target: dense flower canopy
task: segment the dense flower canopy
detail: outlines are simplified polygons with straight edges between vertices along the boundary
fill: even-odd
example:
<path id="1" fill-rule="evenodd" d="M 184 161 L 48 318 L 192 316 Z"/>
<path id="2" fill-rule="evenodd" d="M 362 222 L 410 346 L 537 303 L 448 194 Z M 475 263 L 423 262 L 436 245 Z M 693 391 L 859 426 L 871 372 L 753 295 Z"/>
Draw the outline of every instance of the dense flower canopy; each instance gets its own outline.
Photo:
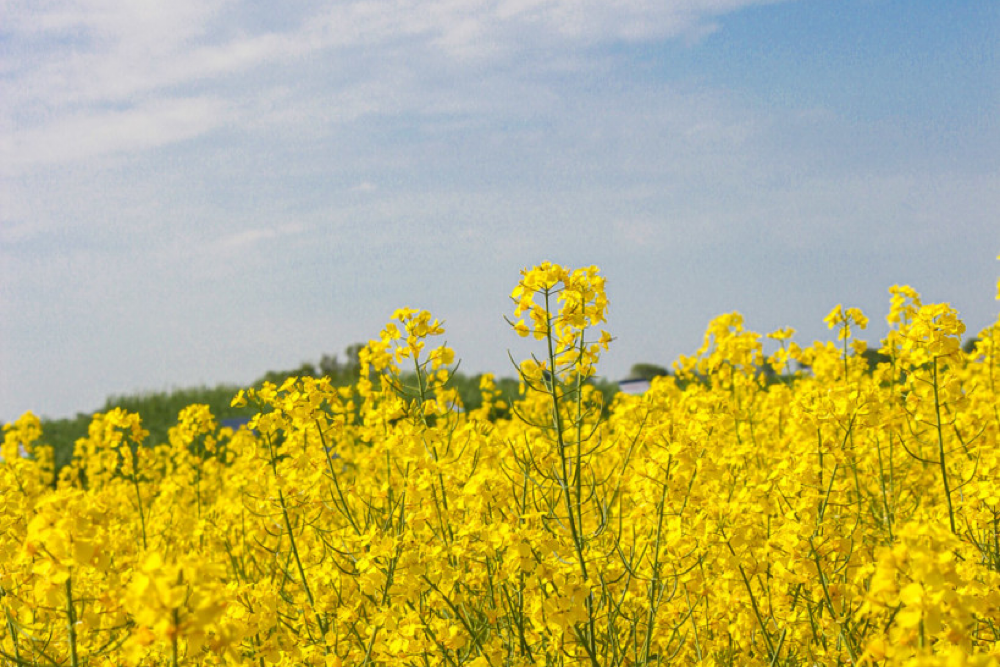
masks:
<path id="1" fill-rule="evenodd" d="M 361 374 L 353 388 L 334 388 L 328 378 L 297 377 L 241 392 L 233 401 L 256 406 L 257 415 L 240 431 L 220 427 L 205 405 L 182 410 L 167 442 L 149 442 L 139 415 L 118 409 L 96 415 L 71 464 L 56 473 L 38 420 L 30 413 L 4 428 L 0 477 L 0 660 L 11 665 L 561 665 L 999 665 L 1000 634 L 1000 323 L 983 331 L 970 349 L 960 346 L 964 325 L 948 304 L 923 305 L 913 289 L 893 286 L 881 364 L 873 365 L 857 335 L 869 322 L 858 309 L 837 306 L 827 319 L 838 340 L 801 347 L 787 328 L 766 336 L 779 348 L 771 353 L 735 312 L 712 321 L 702 347 L 640 396 L 620 394 L 608 405 L 588 381 L 608 344 L 604 279 L 595 267 L 572 270 L 548 263 L 524 271 L 513 293 L 515 334 L 538 339 L 539 352 L 520 363 L 521 394 L 504 398 L 488 376 L 482 383 L 483 406 L 466 410 L 449 384 L 456 353 L 435 343 L 445 326 L 428 312 L 403 307 L 360 354 Z"/>

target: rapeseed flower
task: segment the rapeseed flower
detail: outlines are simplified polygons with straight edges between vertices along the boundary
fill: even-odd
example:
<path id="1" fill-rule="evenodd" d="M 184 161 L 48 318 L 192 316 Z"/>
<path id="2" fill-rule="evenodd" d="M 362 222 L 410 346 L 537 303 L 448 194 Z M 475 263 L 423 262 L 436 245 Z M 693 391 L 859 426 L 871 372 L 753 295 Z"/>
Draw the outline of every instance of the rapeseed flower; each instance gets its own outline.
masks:
<path id="1" fill-rule="evenodd" d="M 140 665 L 398 665 L 469 666 L 845 664 L 890 665 L 996 665 L 1000 639 L 1000 556 L 996 544 L 1000 512 L 999 325 L 983 330 L 970 353 L 962 352 L 963 322 L 948 304 L 925 304 L 912 287 L 891 288 L 888 335 L 879 348 L 890 359 L 871 372 L 861 334 L 869 321 L 860 310 L 837 306 L 826 319 L 837 340 L 797 344 L 790 328 L 766 336 L 781 348 L 770 356 L 739 312 L 710 321 L 701 347 L 641 396 L 617 395 L 609 404 L 589 381 L 614 337 L 603 329 L 608 310 L 604 279 L 595 267 L 572 269 L 548 262 L 522 271 L 512 294 L 514 335 L 534 341 L 534 354 L 516 364 L 523 390 L 505 397 L 491 376 L 481 378 L 482 408 L 465 411 L 450 382 L 457 354 L 441 341 L 445 325 L 425 310 L 401 308 L 359 355 L 361 371 L 354 387 L 336 388 L 322 378 L 296 377 L 239 392 L 232 403 L 257 409 L 248 429 L 223 429 L 205 405 L 185 408 L 164 442 L 150 442 L 139 415 L 115 409 L 97 415 L 56 481 L 40 422 L 30 413 L 4 428 L 0 485 L 0 662 L 15 664 Z"/>

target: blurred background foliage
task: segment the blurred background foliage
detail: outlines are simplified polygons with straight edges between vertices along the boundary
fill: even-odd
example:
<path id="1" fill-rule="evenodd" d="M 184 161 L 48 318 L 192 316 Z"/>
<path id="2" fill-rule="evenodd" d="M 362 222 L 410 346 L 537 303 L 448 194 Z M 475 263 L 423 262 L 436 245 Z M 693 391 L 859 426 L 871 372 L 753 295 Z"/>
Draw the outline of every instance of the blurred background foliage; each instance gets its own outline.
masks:
<path id="1" fill-rule="evenodd" d="M 105 413 L 115 407 L 140 414 L 143 427 L 150 432 L 145 444 L 154 445 L 168 442 L 169 429 L 175 425 L 181 409 L 193 404 L 206 404 L 221 425 L 238 426 L 255 414 L 255 406 L 234 407 L 230 404 L 238 391 L 246 388 L 233 384 L 221 384 L 214 387 L 205 386 L 109 396 L 103 405 L 92 413 L 80 412 L 74 417 L 55 419 L 42 419 L 43 437 L 39 444 L 52 445 L 57 471 L 71 460 L 75 441 L 86 436 L 94 413 Z M 359 342 L 348 347 L 342 356 L 324 354 L 317 363 L 305 362 L 295 369 L 268 371 L 251 385 L 258 389 L 265 381 L 279 385 L 289 377 L 329 377 L 335 386 L 352 386 L 357 381 L 360 370 L 358 353 L 364 345 Z M 472 410 L 481 406 L 480 382 L 482 374 L 469 375 L 459 372 L 454 373 L 451 383 L 460 396 L 465 409 Z M 509 403 L 519 392 L 519 380 L 509 377 L 493 378 L 504 400 Z M 617 383 L 597 378 L 593 383 L 605 394 L 607 406 L 618 389 Z M 507 409 L 494 409 L 492 419 L 507 418 Z M 404 373 L 403 381 L 413 380 Z"/>
<path id="2" fill-rule="evenodd" d="M 231 407 L 232 399 L 242 387 L 230 384 L 221 384 L 214 387 L 177 388 L 170 390 L 111 396 L 94 412 L 103 413 L 117 407 L 140 414 L 143 425 L 150 433 L 145 444 L 154 445 L 167 442 L 169 429 L 176 424 L 178 415 L 183 408 L 193 404 L 207 404 L 220 424 L 238 425 L 251 417 L 255 411 L 254 406 Z M 279 385 L 290 376 L 329 377 L 335 386 L 351 386 L 356 382 L 359 372 L 358 353 L 364 344 L 356 343 L 345 349 L 343 356 L 324 354 L 317 363 L 305 362 L 295 369 L 269 371 L 251 385 L 258 388 L 266 381 Z M 42 419 L 43 433 L 42 444 L 52 445 L 57 471 L 72 459 L 74 442 L 87 434 L 93 413 L 80 412 L 74 418 Z M 457 390 L 465 409 L 472 410 L 482 405 L 479 387 L 482 374 L 467 375 L 458 371 L 452 378 L 452 386 Z M 642 362 L 632 366 L 629 378 L 635 380 L 651 380 L 656 377 L 672 375 L 665 366 Z M 504 400 L 508 403 L 519 394 L 519 381 L 513 378 L 494 378 Z M 619 389 L 619 383 L 596 377 L 592 382 L 605 395 L 605 406 L 609 405 Z M 891 361 L 876 350 L 868 349 L 864 353 L 872 370 L 880 363 Z M 769 366 L 760 370 L 769 384 L 786 380 L 775 375 Z M 507 410 L 497 408 L 491 416 L 494 420 L 509 417 Z M 962 347 L 970 352 L 976 339 L 970 337 Z M 808 372 L 807 367 L 798 370 Z"/>

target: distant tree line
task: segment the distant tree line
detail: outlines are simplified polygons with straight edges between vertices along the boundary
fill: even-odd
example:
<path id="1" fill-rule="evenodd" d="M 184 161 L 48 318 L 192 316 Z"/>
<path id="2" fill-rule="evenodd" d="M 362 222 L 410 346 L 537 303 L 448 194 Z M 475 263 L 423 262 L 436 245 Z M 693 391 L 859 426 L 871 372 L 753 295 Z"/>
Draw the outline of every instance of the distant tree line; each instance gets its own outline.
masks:
<path id="1" fill-rule="evenodd" d="M 230 404 L 237 392 L 245 387 L 233 384 L 221 384 L 213 387 L 205 386 L 110 396 L 96 412 L 106 412 L 118 407 L 139 414 L 144 428 L 150 432 L 146 444 L 156 444 L 168 442 L 169 429 L 176 425 L 179 411 L 192 404 L 207 404 L 218 421 L 230 419 L 246 419 L 255 413 L 254 406 L 234 407 Z M 250 385 L 259 388 L 265 381 L 280 385 L 289 377 L 329 377 L 333 386 L 350 386 L 356 382 L 360 372 L 359 353 L 365 344 L 356 343 L 347 347 L 342 356 L 335 354 L 324 354 L 317 363 L 305 362 L 293 369 L 268 371 Z M 74 417 L 42 420 L 43 434 L 42 443 L 53 446 L 57 470 L 70 461 L 76 440 L 86 436 L 94 413 L 80 412 Z M 467 375 L 456 371 L 450 383 L 458 393 L 465 409 L 472 410 L 482 406 L 480 388 L 482 374 Z M 519 381 L 511 377 L 501 377 L 493 379 L 502 399 L 509 405 L 519 394 Z M 617 384 L 606 380 L 597 379 L 592 382 L 605 395 L 605 404 L 609 405 L 617 389 Z M 508 418 L 509 407 L 494 407 L 491 419 Z M 402 378 L 404 382 L 412 382 L 414 377 L 404 373 Z"/>
<path id="2" fill-rule="evenodd" d="M 651 381 L 655 377 L 672 375 L 669 369 L 660 365 L 644 362 L 633 364 L 628 375 L 630 379 Z M 867 348 L 859 355 L 867 361 L 868 373 L 873 373 L 881 363 L 892 363 L 892 358 L 875 348 Z M 769 364 L 765 364 L 758 370 L 768 384 L 787 381 L 787 379 L 779 377 Z M 975 349 L 975 345 L 979 340 L 978 336 L 966 339 L 961 347 L 964 353 L 969 354 Z M 809 371 L 809 366 L 799 363 L 798 368 L 803 371 Z"/>
<path id="3" fill-rule="evenodd" d="M 176 424 L 177 416 L 183 408 L 196 403 L 207 404 L 218 420 L 246 418 L 254 413 L 253 406 L 233 407 L 230 401 L 242 387 L 234 384 L 222 384 L 214 387 L 196 387 L 109 397 L 96 412 L 106 412 L 117 407 L 140 414 L 144 426 L 150 433 L 148 442 L 154 444 L 167 442 L 169 429 Z M 258 388 L 265 382 L 280 384 L 290 376 L 329 377 L 335 386 L 348 386 L 356 383 L 360 370 L 358 354 L 364 345 L 356 342 L 346 348 L 342 357 L 335 354 L 324 354 L 317 363 L 304 362 L 296 368 L 267 372 L 251 385 Z M 54 446 L 57 469 L 70 460 L 75 440 L 86 436 L 92 414 L 80 412 L 75 417 L 43 420 L 43 443 Z M 472 410 L 481 407 L 480 382 L 483 374 L 467 375 L 457 371 L 451 381 L 466 409 Z M 673 375 L 668 368 L 654 363 L 640 362 L 631 367 L 629 375 L 631 379 L 651 380 L 656 377 Z M 509 376 L 494 379 L 503 399 L 509 403 L 518 396 L 519 381 Z M 596 377 L 592 382 L 605 397 L 605 405 L 609 406 L 618 390 L 617 383 Z M 862 353 L 871 372 L 881 363 L 892 361 L 889 357 L 869 348 Z M 766 364 L 759 370 L 767 383 L 787 382 L 788 378 L 778 377 L 770 366 Z M 509 409 L 496 408 L 491 416 L 495 419 L 509 417 Z M 977 338 L 965 340 L 962 348 L 967 353 L 973 351 Z M 799 370 L 809 370 L 801 364 Z M 404 382 L 411 378 L 404 374 Z"/>

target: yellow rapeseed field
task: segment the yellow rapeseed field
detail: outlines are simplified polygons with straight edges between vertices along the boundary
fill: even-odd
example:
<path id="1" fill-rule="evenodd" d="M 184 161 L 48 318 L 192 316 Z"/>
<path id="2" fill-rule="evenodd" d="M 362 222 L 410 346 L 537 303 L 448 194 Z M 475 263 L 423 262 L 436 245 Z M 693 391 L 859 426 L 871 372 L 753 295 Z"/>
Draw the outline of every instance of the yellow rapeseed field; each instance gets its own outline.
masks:
<path id="1" fill-rule="evenodd" d="M 602 330 L 607 305 L 603 279 L 595 267 L 573 270 L 546 263 L 523 272 L 513 294 L 512 330 L 538 347 L 519 367 L 523 390 L 505 419 L 487 419 L 503 399 L 487 376 L 482 385 L 483 407 L 464 411 L 448 384 L 455 353 L 435 343 L 444 327 L 426 311 L 401 309 L 361 354 L 361 376 L 353 388 L 334 388 L 328 380 L 305 377 L 240 393 L 234 400 L 259 408 L 247 429 L 222 429 L 204 405 L 186 407 L 166 443 L 148 443 L 139 415 L 117 410 L 95 415 L 87 437 L 77 441 L 73 463 L 55 475 L 37 418 L 30 414 L 5 427 L 0 476 L 0 663 L 7 665 L 312 665 L 514 666 L 580 664 L 605 667 L 657 665 L 1000 665 L 1000 322 L 982 332 L 971 353 L 960 349 L 964 326 L 948 304 L 924 304 L 908 286 L 890 289 L 889 333 L 880 350 L 890 360 L 871 370 L 857 336 L 868 320 L 858 309 L 836 307 L 827 319 L 838 341 L 797 346 L 789 329 L 768 334 L 779 351 L 766 357 L 763 342 L 734 312 L 711 321 L 702 347 L 642 396 L 619 395 L 610 406 L 587 382 L 612 337 Z"/>

